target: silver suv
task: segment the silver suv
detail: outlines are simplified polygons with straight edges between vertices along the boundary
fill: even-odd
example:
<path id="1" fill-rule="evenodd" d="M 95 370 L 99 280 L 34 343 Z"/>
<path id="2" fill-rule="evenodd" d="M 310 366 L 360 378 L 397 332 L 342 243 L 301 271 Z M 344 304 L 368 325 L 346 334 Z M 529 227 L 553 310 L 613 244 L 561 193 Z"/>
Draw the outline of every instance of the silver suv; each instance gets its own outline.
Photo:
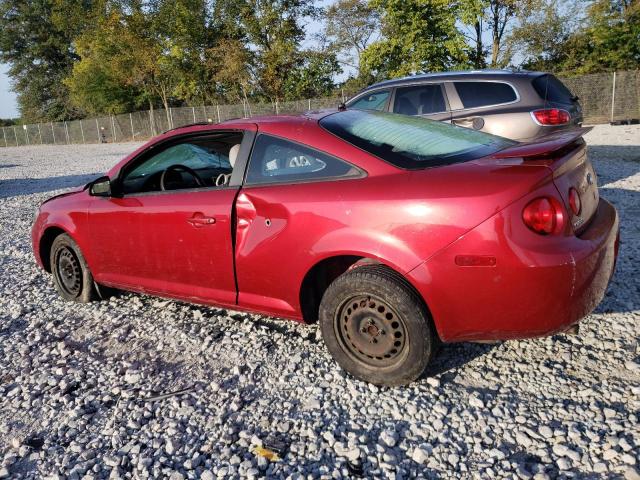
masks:
<path id="1" fill-rule="evenodd" d="M 561 81 L 551 74 L 542 72 L 519 72 L 503 70 L 481 70 L 424 74 L 380 82 L 364 89 L 346 103 L 347 108 L 387 111 L 407 115 L 417 115 L 436 120 L 450 122 L 463 127 L 471 128 L 520 141 L 527 141 L 547 134 L 555 130 L 580 126 L 582 122 L 582 110 L 578 100 Z"/>

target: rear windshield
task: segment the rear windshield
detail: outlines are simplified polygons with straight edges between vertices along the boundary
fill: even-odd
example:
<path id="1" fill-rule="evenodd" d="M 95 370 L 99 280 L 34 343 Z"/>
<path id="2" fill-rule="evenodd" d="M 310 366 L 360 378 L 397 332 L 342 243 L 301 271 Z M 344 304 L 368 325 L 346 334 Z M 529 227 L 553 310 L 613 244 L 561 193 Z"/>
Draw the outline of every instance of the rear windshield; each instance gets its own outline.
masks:
<path id="1" fill-rule="evenodd" d="M 355 110 L 348 110 L 330 115 L 320 120 L 320 125 L 328 131 L 354 145 L 398 167 L 408 169 L 420 169 L 461 162 L 485 156 L 515 144 L 512 140 L 428 119 L 382 112 Z"/>
<path id="2" fill-rule="evenodd" d="M 577 100 L 569 89 L 559 80 L 553 75 L 548 74 L 538 77 L 532 81 L 532 85 L 541 98 L 546 101 L 570 104 L 575 100 Z"/>

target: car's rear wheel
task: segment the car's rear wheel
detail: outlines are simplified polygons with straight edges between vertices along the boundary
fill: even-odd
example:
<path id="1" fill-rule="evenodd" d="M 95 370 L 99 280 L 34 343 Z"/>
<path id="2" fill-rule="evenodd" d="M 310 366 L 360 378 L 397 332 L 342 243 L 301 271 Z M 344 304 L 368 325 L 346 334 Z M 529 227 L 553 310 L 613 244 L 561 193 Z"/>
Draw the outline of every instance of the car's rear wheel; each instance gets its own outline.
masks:
<path id="1" fill-rule="evenodd" d="M 319 316 L 322 333 L 328 349 L 343 369 L 358 378 L 374 384 L 394 386 L 410 383 L 420 376 L 430 360 L 436 340 L 429 315 L 422 301 L 408 282 L 395 272 L 383 266 L 369 266 L 355 268 L 338 277 L 326 290 L 321 301 Z"/>
<path id="2" fill-rule="evenodd" d="M 55 287 L 58 292 L 65 300 L 86 303 L 100 298 L 96 289 L 94 282 L 93 277 L 79 248 L 70 236 L 66 234 L 60 234 L 53 242 L 50 252 L 50 263 Z"/>

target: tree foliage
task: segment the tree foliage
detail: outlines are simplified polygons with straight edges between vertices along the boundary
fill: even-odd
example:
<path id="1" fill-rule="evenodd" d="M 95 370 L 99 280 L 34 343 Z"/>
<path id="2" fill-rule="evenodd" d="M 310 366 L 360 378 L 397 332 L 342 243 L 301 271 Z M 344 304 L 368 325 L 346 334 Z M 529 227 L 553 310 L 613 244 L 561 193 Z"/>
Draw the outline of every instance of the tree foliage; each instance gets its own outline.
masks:
<path id="1" fill-rule="evenodd" d="M 342 73 L 347 73 L 341 85 L 350 92 L 378 80 L 417 73 L 452 69 L 514 66 L 572 74 L 640 68 L 640 0 L 502 0 L 335 0 L 321 10 L 309 0 L 0 0 L 0 62 L 8 63 L 23 122 L 70 119 L 86 115 L 117 114 L 135 109 L 247 101 L 278 101 L 332 94 Z"/>
<path id="2" fill-rule="evenodd" d="M 377 78 L 397 77 L 415 73 L 431 71 L 442 71 L 469 65 L 464 38 L 456 26 L 457 12 L 457 5 L 446 0 L 372 0 L 371 5 L 380 11 L 382 38 L 368 46 L 361 56 L 363 70 Z"/>
<path id="3" fill-rule="evenodd" d="M 521 25 L 515 30 L 511 40 L 515 49 L 519 49 L 523 58 L 522 65 L 527 69 L 550 70 L 567 75 L 571 75 L 619 70 L 632 70 L 640 68 L 640 2 L 636 0 L 597 0 L 587 6 L 586 10 L 581 9 L 582 5 L 546 0 L 539 9 L 521 20 Z"/>
<path id="4" fill-rule="evenodd" d="M 345 66 L 353 68 L 358 76 L 360 69 L 360 58 L 363 52 L 379 35 L 379 15 L 377 10 L 365 0 L 338 0 L 325 10 L 326 29 L 322 37 L 328 41 L 329 49 L 335 53 L 337 60 Z"/>
<path id="5" fill-rule="evenodd" d="M 63 81 L 78 58 L 72 43 L 74 38 L 91 20 L 90 15 L 83 14 L 83 10 L 91 10 L 92 1 L 54 0 L 25 1 L 19 0 L 1 0 L 0 5 L 0 62 L 10 64 L 9 75 L 13 81 L 15 90 L 18 95 L 18 104 L 23 119 L 27 120 L 76 118 L 81 112 L 72 105 Z"/>

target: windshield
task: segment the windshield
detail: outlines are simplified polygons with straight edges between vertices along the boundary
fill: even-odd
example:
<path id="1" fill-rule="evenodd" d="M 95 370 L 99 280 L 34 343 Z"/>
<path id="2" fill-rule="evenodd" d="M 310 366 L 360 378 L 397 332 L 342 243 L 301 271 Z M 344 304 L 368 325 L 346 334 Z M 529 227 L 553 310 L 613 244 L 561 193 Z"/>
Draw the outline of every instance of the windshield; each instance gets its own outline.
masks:
<path id="1" fill-rule="evenodd" d="M 507 139 L 477 131 L 423 118 L 382 112 L 355 110 L 349 110 L 329 115 L 320 121 L 320 125 L 328 131 L 354 145 L 398 167 L 408 169 L 420 169 L 467 161 L 494 153 L 517 143 Z"/>

